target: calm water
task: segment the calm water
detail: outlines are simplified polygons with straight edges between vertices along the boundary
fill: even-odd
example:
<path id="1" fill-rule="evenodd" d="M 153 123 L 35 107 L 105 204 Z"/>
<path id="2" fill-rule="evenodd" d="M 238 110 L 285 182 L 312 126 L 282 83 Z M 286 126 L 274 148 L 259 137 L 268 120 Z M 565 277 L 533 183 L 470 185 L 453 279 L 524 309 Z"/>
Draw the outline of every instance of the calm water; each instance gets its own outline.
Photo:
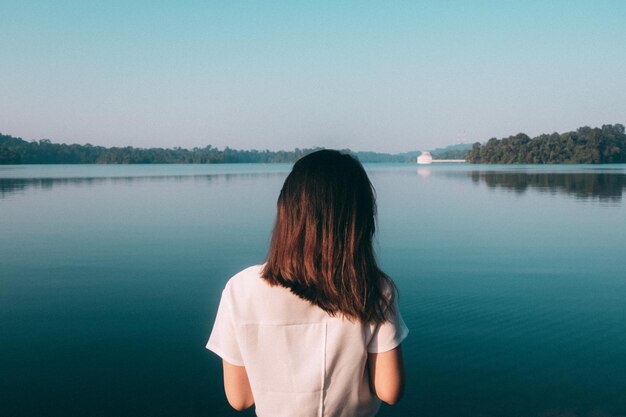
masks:
<path id="1" fill-rule="evenodd" d="M 217 416 L 242 415 L 229 410 L 222 391 L 219 359 L 204 349 L 224 282 L 240 269 L 263 261 L 273 220 L 275 200 L 290 166 L 286 165 L 150 166 L 0 166 L 0 416 Z M 421 167 L 410 165 L 369 165 L 367 169 L 379 195 L 378 255 L 385 270 L 396 280 L 401 292 L 401 309 L 411 333 L 404 345 L 409 379 L 405 399 L 396 407 L 383 407 L 380 416 L 625 416 L 626 408 L 626 166 L 502 166 L 448 165 Z"/>

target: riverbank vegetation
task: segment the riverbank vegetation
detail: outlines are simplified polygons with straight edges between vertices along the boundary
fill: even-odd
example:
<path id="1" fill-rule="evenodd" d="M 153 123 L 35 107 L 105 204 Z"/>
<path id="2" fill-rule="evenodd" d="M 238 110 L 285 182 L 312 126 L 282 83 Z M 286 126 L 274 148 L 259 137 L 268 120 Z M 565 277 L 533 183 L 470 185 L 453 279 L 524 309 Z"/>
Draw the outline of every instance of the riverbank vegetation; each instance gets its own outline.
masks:
<path id="1" fill-rule="evenodd" d="M 575 131 L 561 133 L 543 134 L 532 139 L 523 133 L 500 139 L 492 138 L 484 144 L 475 143 L 467 156 L 467 161 L 473 163 L 520 164 L 586 164 L 609 163 L 626 163 L 626 136 L 623 124 L 604 125 L 600 128 L 581 127 Z"/>
<path id="2" fill-rule="evenodd" d="M 202 164 L 225 163 L 290 163 L 319 148 L 296 149 L 291 151 L 239 150 L 229 148 L 219 149 L 210 145 L 202 148 L 185 149 L 180 147 L 166 148 L 105 147 L 101 146 L 59 143 L 53 143 L 47 139 L 27 141 L 17 137 L 0 134 L 0 164 L 140 164 L 161 163 Z M 582 127 L 573 132 L 545 134 L 532 138 L 523 133 L 501 139 L 493 138 L 484 143 L 454 145 L 430 151 L 434 159 L 465 159 L 471 163 L 520 164 L 563 164 L 626 163 L 626 135 L 622 124 L 613 124 L 598 128 Z M 353 151 L 344 149 L 364 162 L 415 162 L 421 151 L 416 151 L 394 154 L 386 153 Z"/>
<path id="3" fill-rule="evenodd" d="M 21 138 L 0 134 L 0 164 L 139 164 L 162 163 L 197 164 L 230 163 L 287 163 L 294 162 L 303 156 L 321 148 L 297 149 L 290 151 L 250 150 L 238 150 L 227 147 L 221 150 L 210 145 L 202 148 L 185 149 L 180 147 L 166 148 L 105 147 L 101 146 L 73 144 L 56 144 L 47 139 L 35 141 L 27 141 Z M 364 162 L 415 162 L 420 151 L 395 154 L 372 152 L 361 152 L 344 149 Z M 433 157 L 440 159 L 450 159 L 458 154 L 457 146 L 433 150 Z M 470 145 L 462 145 L 469 149 Z"/>
<path id="4" fill-rule="evenodd" d="M 22 139 L 6 135 L 0 135 L 0 164 L 111 164 L 194 163 L 202 164 L 211 163 L 270 163 L 291 162 L 316 149 L 296 149 L 292 151 L 279 151 L 235 150 L 228 147 L 221 150 L 210 145 L 203 148 L 184 149 L 179 147 L 173 148 L 163 148 L 105 147 L 101 146 L 73 144 L 61 144 L 53 143 L 47 139 L 29 142 Z"/>

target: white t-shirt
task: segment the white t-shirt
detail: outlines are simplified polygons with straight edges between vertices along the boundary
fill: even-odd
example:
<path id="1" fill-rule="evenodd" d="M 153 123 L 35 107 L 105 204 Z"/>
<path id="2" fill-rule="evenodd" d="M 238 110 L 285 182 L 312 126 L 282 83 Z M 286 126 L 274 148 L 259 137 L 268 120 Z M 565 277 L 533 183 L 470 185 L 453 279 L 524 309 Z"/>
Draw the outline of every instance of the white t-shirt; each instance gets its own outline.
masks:
<path id="1" fill-rule="evenodd" d="M 206 347 L 231 364 L 245 366 L 255 401 L 256 412 L 259 417 L 367 417 L 376 415 L 381 401 L 370 392 L 367 365 L 367 353 L 385 352 L 398 346 L 409 333 L 396 306 L 396 316 L 392 320 L 380 325 L 363 323 L 329 315 L 318 307 L 298 297 L 285 288 L 278 286 L 271 287 L 260 276 L 262 264 L 245 269 L 231 278 L 223 291 L 214 326 Z"/>

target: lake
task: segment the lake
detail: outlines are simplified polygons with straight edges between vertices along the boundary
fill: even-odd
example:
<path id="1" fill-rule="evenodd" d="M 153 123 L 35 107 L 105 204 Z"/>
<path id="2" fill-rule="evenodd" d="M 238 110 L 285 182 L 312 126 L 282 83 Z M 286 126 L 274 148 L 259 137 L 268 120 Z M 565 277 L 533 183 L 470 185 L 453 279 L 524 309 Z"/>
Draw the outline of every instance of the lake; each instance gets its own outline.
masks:
<path id="1" fill-rule="evenodd" d="M 275 202 L 290 165 L 119 165 L 0 166 L 0 416 L 220 416 L 253 415 L 229 410 L 222 389 L 220 360 L 205 348 L 224 283 L 239 270 L 264 261 L 275 212 Z M 403 345 L 408 376 L 406 395 L 397 406 L 381 408 L 380 416 L 587 416 L 626 416 L 626 165 L 531 166 L 374 164 L 365 166 L 378 193 L 378 234 L 376 245 L 381 265 L 400 287 L 400 309 L 411 332 Z"/>

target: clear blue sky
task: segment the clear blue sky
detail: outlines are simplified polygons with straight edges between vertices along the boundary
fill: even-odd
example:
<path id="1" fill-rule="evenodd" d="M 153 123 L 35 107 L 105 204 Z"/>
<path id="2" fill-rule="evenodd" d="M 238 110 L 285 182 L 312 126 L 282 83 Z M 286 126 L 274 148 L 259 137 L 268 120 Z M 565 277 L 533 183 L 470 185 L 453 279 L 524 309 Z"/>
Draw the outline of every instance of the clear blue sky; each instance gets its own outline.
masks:
<path id="1" fill-rule="evenodd" d="M 394 152 L 425 149 L 461 142 L 472 142 L 524 132 L 531 134 L 572 130 L 580 126 L 626 122 L 626 1 L 288 1 L 58 1 L 0 0 L 0 132 L 29 139 L 49 138 L 55 142 L 174 147 L 214 146 L 239 148 L 288 149 L 318 146 Z"/>

